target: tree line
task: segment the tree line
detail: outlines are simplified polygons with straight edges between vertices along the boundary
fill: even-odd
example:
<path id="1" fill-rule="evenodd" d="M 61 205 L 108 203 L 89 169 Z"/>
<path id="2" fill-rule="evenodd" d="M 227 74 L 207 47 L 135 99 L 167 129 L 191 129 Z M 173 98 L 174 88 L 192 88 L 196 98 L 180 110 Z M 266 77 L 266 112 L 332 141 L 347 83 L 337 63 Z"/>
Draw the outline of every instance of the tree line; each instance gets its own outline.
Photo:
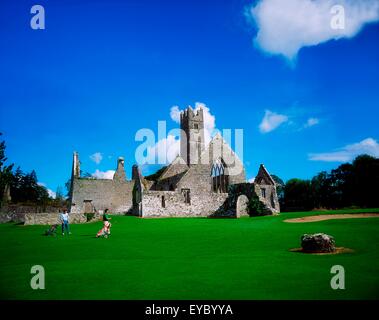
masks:
<path id="1" fill-rule="evenodd" d="M 0 144 L 0 206 L 4 201 L 3 195 L 6 186 L 10 186 L 10 194 L 12 203 L 31 205 L 58 205 L 64 200 L 63 193 L 58 189 L 56 199 L 52 199 L 49 195 L 48 191 L 45 186 L 39 184 L 36 172 L 33 170 L 28 173 L 23 172 L 19 166 L 14 171 L 14 164 L 7 164 L 6 149 L 5 141 L 1 141 Z"/>
<path id="2" fill-rule="evenodd" d="M 282 211 L 297 211 L 317 209 L 336 209 L 352 207 L 370 208 L 379 207 L 379 200 L 377 184 L 379 180 L 379 159 L 368 155 L 360 155 L 354 159 L 353 163 L 346 163 L 339 166 L 329 172 L 325 171 L 321 172 L 309 180 L 296 179 L 292 179 L 284 183 L 279 184 L 277 189 Z"/>

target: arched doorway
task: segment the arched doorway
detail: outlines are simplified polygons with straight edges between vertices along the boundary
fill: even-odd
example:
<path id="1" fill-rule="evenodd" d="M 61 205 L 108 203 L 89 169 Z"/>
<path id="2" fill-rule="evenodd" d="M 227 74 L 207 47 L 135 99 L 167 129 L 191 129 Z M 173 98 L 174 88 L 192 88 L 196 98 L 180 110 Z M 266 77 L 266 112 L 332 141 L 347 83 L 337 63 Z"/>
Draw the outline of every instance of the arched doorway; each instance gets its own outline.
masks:
<path id="1" fill-rule="evenodd" d="M 246 195 L 240 195 L 237 200 L 236 210 L 236 214 L 237 218 L 241 217 L 242 216 L 249 216 L 248 211 L 248 206 L 249 200 Z"/>

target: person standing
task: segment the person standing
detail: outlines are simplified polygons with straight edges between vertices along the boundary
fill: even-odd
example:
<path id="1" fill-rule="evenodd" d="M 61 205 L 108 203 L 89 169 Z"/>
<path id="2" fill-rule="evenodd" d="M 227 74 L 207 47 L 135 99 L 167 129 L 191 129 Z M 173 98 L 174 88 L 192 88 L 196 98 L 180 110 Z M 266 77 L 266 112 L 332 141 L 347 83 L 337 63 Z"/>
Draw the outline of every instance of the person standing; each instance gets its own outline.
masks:
<path id="1" fill-rule="evenodd" d="M 62 235 L 65 235 L 65 231 L 69 234 L 71 234 L 69 227 L 69 214 L 66 209 L 64 209 L 60 216 L 60 219 L 62 223 Z"/>

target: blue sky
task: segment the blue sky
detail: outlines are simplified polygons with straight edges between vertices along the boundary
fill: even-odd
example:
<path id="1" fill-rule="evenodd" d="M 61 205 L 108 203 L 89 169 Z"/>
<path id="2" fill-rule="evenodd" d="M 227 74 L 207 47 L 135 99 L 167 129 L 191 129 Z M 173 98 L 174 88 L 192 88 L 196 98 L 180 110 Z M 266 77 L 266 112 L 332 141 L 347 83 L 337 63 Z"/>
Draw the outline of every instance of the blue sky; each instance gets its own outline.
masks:
<path id="1" fill-rule="evenodd" d="M 347 15 L 347 30 L 338 35 L 320 30 L 320 35 L 313 40 L 305 27 L 299 32 L 280 27 L 287 21 L 270 20 L 266 13 L 279 4 L 274 0 L 252 1 L 58 1 L 38 1 L 45 9 L 45 30 L 33 30 L 30 26 L 32 1 L 7 1 L 3 2 L 0 24 L 0 129 L 7 144 L 7 157 L 25 171 L 36 170 L 39 180 L 53 190 L 65 183 L 70 176 L 73 150 L 79 151 L 83 171 L 91 173 L 115 169 L 117 156 L 124 156 L 129 178 L 136 148 L 141 143 L 134 141 L 135 133 L 143 127 L 157 131 L 157 120 L 166 120 L 169 130 L 178 126 L 170 117 L 171 108 L 178 105 L 180 109 L 203 102 L 215 118 L 216 128 L 244 129 L 244 158 L 248 179 L 255 175 L 261 162 L 271 171 L 286 180 L 294 177 L 309 178 L 320 171 L 332 169 L 362 151 L 379 156 L 379 116 L 379 31 L 377 1 L 372 1 L 366 16 L 353 16 L 350 2 L 343 1 Z M 316 7 L 304 7 L 303 17 L 295 17 L 307 20 L 306 13 L 323 15 Z M 100 152 L 103 159 L 97 164 L 89 157 Z M 282 39 L 281 47 L 277 47 L 276 39 Z M 291 0 L 294 5 L 305 0 Z M 144 168 L 145 175 L 153 169 Z M 299 14 L 293 9 L 290 14 Z"/>

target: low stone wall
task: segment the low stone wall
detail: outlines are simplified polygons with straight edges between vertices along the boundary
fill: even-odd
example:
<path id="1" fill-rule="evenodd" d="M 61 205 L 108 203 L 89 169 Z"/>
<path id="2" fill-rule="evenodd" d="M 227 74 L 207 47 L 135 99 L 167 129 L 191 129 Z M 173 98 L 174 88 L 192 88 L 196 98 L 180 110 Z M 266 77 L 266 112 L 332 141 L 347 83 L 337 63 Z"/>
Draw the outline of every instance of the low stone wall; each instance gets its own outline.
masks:
<path id="1" fill-rule="evenodd" d="M 25 221 L 25 214 L 23 213 L 0 213 L 0 223 L 15 222 L 21 222 L 21 223 Z"/>
<path id="2" fill-rule="evenodd" d="M 172 191 L 147 191 L 149 192 L 144 192 L 142 202 L 142 217 L 148 218 L 159 217 L 206 217 L 210 216 L 223 207 L 228 195 L 226 194 L 207 193 L 203 194 L 191 194 L 191 205 L 185 203 L 184 195 L 178 192 Z M 164 202 L 162 199 L 163 196 Z"/>
<path id="3" fill-rule="evenodd" d="M 30 213 L 47 213 L 45 212 L 57 213 L 61 212 L 65 207 L 66 206 L 45 206 L 39 205 L 41 206 L 34 205 L 12 204 L 6 204 L 1 207 L 0 212 L 6 214 L 17 214 L 15 215 Z"/>
<path id="4" fill-rule="evenodd" d="M 25 214 L 25 220 L 24 224 L 27 225 L 45 225 L 60 224 L 61 222 L 59 218 L 59 214 L 55 213 L 27 213 L 29 214 Z M 70 214 L 69 217 L 69 222 L 72 223 L 85 223 L 87 220 L 85 216 L 81 214 L 75 214 Z"/>
<path id="5" fill-rule="evenodd" d="M 26 205 L 12 204 L 1 207 L 0 214 L 0 223 L 14 222 L 17 223 L 24 223 L 26 219 L 34 219 L 30 216 L 37 215 L 46 215 L 46 212 L 49 212 L 49 216 L 50 215 L 58 217 L 60 211 L 61 213 L 63 208 L 51 206 L 32 206 Z M 25 217 L 28 216 L 28 218 Z"/>

